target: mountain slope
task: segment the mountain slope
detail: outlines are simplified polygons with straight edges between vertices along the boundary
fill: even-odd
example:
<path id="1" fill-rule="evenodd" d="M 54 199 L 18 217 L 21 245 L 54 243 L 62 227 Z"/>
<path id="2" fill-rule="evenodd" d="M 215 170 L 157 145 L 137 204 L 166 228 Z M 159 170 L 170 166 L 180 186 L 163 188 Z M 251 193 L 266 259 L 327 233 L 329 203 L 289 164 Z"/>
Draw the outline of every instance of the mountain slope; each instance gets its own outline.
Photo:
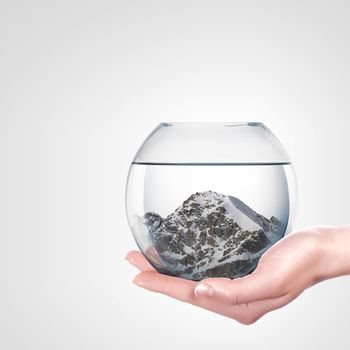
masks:
<path id="1" fill-rule="evenodd" d="M 225 277 L 234 278 L 245 275 L 253 270 L 264 251 L 280 238 L 284 232 L 282 225 L 274 216 L 268 219 L 256 212 L 237 197 L 229 196 L 210 191 L 195 193 L 185 200 L 174 212 L 163 218 L 156 213 L 148 212 L 139 221 L 138 225 L 144 228 L 143 234 L 147 236 L 144 244 L 148 247 L 143 247 L 147 258 L 156 266 L 159 271 L 172 275 L 190 279 L 198 280 L 209 277 Z"/>

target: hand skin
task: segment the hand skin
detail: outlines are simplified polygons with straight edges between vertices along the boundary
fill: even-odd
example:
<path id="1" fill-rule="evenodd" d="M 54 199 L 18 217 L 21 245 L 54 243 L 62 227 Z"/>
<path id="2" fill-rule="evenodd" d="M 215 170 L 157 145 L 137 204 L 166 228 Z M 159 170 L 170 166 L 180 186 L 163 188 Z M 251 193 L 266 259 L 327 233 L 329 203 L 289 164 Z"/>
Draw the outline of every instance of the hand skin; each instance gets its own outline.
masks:
<path id="1" fill-rule="evenodd" d="M 317 283 L 330 278 L 350 274 L 350 225 L 332 227 L 318 226 L 309 228 L 290 234 L 278 242 L 261 257 L 258 265 L 254 272 L 244 277 L 231 280 L 227 278 L 208 278 L 197 282 L 169 276 L 156 272 L 153 268 L 139 251 L 132 251 L 127 254 L 126 259 L 141 271 L 133 280 L 135 284 L 151 291 L 160 293 L 236 320 L 241 323 L 246 325 L 254 323 L 265 314 L 271 311 L 282 307 L 292 301 L 307 288 Z"/>

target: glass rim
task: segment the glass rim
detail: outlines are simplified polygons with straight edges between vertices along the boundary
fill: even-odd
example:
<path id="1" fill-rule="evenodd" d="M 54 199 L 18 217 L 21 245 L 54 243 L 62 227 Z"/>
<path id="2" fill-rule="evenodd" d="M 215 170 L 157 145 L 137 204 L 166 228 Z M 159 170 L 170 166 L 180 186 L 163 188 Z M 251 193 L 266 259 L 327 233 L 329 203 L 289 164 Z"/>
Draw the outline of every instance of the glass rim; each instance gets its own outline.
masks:
<path id="1" fill-rule="evenodd" d="M 187 126 L 192 127 L 199 126 L 197 127 L 208 126 L 220 126 L 225 127 L 246 126 L 263 126 L 265 125 L 261 122 L 213 122 L 209 121 L 199 122 L 194 122 L 188 121 L 190 122 L 162 122 L 158 125 L 166 127 L 173 126 Z"/>

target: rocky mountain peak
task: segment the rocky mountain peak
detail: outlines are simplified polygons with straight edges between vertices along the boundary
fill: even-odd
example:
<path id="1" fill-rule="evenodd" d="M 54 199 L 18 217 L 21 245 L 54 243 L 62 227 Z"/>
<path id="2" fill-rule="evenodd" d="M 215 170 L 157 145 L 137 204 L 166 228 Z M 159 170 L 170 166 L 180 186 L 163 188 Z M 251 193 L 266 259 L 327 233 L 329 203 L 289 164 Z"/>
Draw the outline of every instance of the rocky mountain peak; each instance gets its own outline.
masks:
<path id="1" fill-rule="evenodd" d="M 165 218 L 154 212 L 147 212 L 141 219 L 143 225 L 148 229 L 144 231 L 149 235 L 148 239 L 149 245 L 145 255 L 161 272 L 190 279 L 198 280 L 209 277 L 224 277 L 235 278 L 247 274 L 253 270 L 263 252 L 284 235 L 284 228 L 281 222 L 273 216 L 269 219 L 256 212 L 242 201 L 236 197 L 225 195 L 213 191 L 195 192 L 190 196 L 177 208 Z"/>

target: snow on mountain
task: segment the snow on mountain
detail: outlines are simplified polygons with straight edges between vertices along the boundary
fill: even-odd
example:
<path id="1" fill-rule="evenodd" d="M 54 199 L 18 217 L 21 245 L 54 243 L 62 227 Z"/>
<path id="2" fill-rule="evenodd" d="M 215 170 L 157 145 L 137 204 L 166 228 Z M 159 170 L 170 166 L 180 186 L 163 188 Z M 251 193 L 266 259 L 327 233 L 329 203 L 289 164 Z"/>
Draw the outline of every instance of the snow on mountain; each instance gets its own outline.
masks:
<path id="1" fill-rule="evenodd" d="M 140 237 L 138 244 L 149 260 L 155 264 L 161 272 L 185 278 L 197 280 L 208 277 L 224 277 L 235 278 L 247 274 L 253 270 L 263 252 L 282 236 L 284 232 L 281 223 L 274 217 L 268 219 L 256 212 L 242 201 L 236 197 L 224 195 L 213 191 L 196 192 L 185 200 L 174 212 L 163 218 L 156 213 L 148 212 L 142 217 L 136 220 L 135 227 Z M 159 261 L 162 261 L 164 265 L 160 268 Z"/>

